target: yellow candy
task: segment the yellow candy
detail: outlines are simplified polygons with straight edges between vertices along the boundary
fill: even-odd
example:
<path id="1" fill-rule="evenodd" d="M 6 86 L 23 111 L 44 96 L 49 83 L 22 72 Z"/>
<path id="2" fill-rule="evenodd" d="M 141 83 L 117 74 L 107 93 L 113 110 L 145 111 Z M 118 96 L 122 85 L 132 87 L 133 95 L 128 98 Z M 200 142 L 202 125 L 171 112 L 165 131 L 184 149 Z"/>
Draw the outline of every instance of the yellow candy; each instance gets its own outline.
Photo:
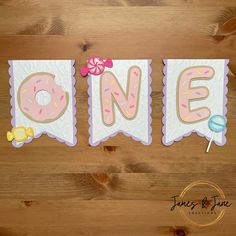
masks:
<path id="1" fill-rule="evenodd" d="M 12 141 L 13 139 L 17 142 L 21 142 L 26 140 L 29 138 L 27 137 L 32 137 L 34 136 L 34 132 L 33 128 L 29 127 L 30 128 L 26 128 L 22 126 L 17 127 L 13 128 L 11 132 L 8 131 L 7 134 L 7 139 L 8 141 Z"/>

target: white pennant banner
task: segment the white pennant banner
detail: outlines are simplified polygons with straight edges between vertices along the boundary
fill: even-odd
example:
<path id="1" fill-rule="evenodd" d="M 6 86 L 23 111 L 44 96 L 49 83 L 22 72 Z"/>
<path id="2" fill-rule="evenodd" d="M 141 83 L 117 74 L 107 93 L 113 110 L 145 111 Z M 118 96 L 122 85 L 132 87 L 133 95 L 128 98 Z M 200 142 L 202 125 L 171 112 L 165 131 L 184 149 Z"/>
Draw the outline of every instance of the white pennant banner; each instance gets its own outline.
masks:
<path id="1" fill-rule="evenodd" d="M 90 74 L 88 82 L 89 86 L 89 122 L 90 126 L 89 130 L 90 136 L 89 140 L 91 145 L 95 146 L 120 132 L 124 133 L 125 135 L 130 136 L 135 140 L 139 141 L 146 145 L 151 144 L 151 81 L 150 72 L 151 74 L 150 60 L 112 60 L 113 64 L 112 68 L 107 68 L 99 75 Z"/>
<path id="2" fill-rule="evenodd" d="M 164 69 L 164 87 L 163 91 L 164 95 L 163 100 L 164 105 L 163 110 L 163 143 L 166 145 L 171 145 L 174 141 L 178 141 L 194 132 L 201 136 L 203 136 L 219 145 L 225 144 L 226 140 L 225 133 L 226 135 L 225 123 L 226 119 L 227 87 L 226 87 L 228 80 L 227 76 L 228 70 L 228 60 L 220 59 L 212 60 L 190 59 L 169 59 L 164 61 L 165 66 Z"/>
<path id="3" fill-rule="evenodd" d="M 11 103 L 12 107 L 11 111 L 12 117 L 12 124 L 13 128 L 11 132 L 8 132 L 8 140 L 12 142 L 14 146 L 19 147 L 26 143 L 30 142 L 33 138 L 37 138 L 44 134 L 56 139 L 61 142 L 64 142 L 68 145 L 73 146 L 77 143 L 76 136 L 76 119 L 75 115 L 76 111 L 75 104 L 76 102 L 75 97 L 74 60 L 13 60 L 9 62 L 10 67 L 9 71 L 10 75 L 11 95 Z"/>

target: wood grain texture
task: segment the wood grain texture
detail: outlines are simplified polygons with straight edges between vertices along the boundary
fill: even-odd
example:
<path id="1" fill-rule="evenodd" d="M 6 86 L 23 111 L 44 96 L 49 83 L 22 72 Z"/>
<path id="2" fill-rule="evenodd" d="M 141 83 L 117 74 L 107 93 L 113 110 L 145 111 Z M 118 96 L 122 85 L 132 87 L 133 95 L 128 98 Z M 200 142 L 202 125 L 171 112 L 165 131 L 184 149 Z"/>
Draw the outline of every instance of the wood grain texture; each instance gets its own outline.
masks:
<path id="1" fill-rule="evenodd" d="M 179 236 L 228 236 L 236 234 L 235 220 L 236 204 L 236 79 L 233 75 L 236 73 L 236 48 L 235 23 L 236 2 L 232 0 L 136 0 L 96 0 L 91 1 L 65 0 L 61 1 L 49 0 L 0 0 L 0 168 L 0 236 L 63 235 L 75 235 L 150 236 L 154 235 Z M 38 139 L 20 149 L 15 149 L 6 140 L 6 133 L 11 127 L 8 63 L 8 59 L 76 59 L 78 139 L 78 146 L 71 148 L 45 136 Z M 231 73 L 228 86 L 228 121 L 227 144 L 221 148 L 214 145 L 208 155 L 204 153 L 208 142 L 194 134 L 170 147 L 163 146 L 161 142 L 162 94 L 162 62 L 163 58 L 229 58 Z M 97 147 L 92 147 L 88 144 L 87 81 L 79 75 L 78 69 L 88 57 L 94 55 L 119 59 L 153 58 L 152 69 L 153 144 L 147 147 L 120 134 Z M 207 228 L 195 228 L 185 222 L 177 212 L 170 212 L 171 196 L 179 194 L 190 182 L 200 179 L 210 180 L 220 185 L 228 199 L 233 202 L 232 207 L 218 224 Z"/>

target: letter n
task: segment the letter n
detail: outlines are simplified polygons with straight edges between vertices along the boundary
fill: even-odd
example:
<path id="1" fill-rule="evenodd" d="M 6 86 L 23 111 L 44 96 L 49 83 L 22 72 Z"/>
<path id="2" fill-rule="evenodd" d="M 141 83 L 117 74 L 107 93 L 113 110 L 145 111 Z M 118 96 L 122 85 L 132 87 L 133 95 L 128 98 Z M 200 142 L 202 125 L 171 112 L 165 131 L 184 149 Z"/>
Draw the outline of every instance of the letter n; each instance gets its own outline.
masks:
<path id="1" fill-rule="evenodd" d="M 125 118 L 130 120 L 134 119 L 138 112 L 139 96 L 141 80 L 141 69 L 136 66 L 132 66 L 128 72 L 128 76 L 126 92 L 124 92 L 122 88 L 115 75 L 111 72 L 107 71 L 102 74 L 100 80 L 100 93 L 101 101 L 102 117 L 104 124 L 108 126 L 112 126 L 115 122 L 116 117 L 115 119 L 114 103 Z"/>

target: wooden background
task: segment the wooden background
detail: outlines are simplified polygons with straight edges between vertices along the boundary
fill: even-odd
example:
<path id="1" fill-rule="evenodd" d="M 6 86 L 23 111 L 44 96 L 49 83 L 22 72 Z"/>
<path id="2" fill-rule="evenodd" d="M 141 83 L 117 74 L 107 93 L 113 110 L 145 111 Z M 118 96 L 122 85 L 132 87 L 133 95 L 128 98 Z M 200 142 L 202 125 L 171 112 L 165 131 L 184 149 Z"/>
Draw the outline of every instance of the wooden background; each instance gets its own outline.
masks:
<path id="1" fill-rule="evenodd" d="M 236 72 L 236 19 L 236 0 L 230 0 L 74 0 L 0 0 L 0 236 L 57 235 L 76 235 L 146 236 L 159 235 L 228 236 L 236 234 L 236 80 L 234 76 Z M 78 138 L 78 145 L 72 149 L 46 136 L 36 140 L 20 149 L 15 149 L 6 140 L 6 133 L 11 127 L 8 65 L 7 59 L 76 59 Z M 223 148 L 213 145 L 209 154 L 204 153 L 208 142 L 194 134 L 169 148 L 161 144 L 162 92 L 162 58 L 229 58 L 231 73 L 228 86 L 228 122 L 227 143 Z M 87 81 L 79 75 L 78 68 L 92 55 L 120 59 L 153 58 L 152 91 L 153 144 L 147 147 L 120 134 L 95 148 L 88 145 Z M 226 196 L 233 204 L 219 224 L 205 228 L 195 228 L 185 222 L 177 212 L 169 212 L 172 204 L 171 196 L 179 194 L 190 182 L 200 179 L 210 180 L 220 185 Z"/>

